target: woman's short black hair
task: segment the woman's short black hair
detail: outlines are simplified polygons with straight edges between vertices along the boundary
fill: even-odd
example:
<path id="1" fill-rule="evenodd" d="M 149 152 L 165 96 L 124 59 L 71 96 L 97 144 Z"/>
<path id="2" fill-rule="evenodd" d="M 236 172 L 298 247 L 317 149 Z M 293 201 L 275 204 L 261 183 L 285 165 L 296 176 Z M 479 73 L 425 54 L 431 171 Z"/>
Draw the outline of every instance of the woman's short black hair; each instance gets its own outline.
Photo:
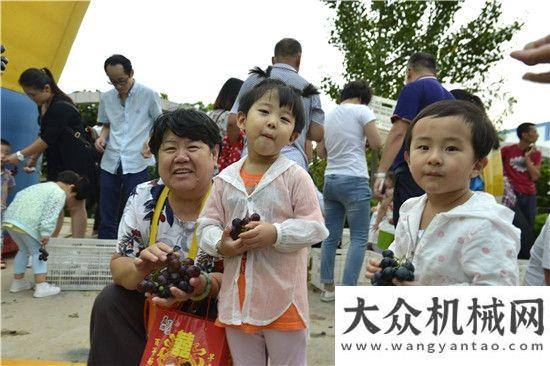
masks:
<path id="1" fill-rule="evenodd" d="M 81 200 L 86 199 L 91 197 L 92 189 L 91 185 L 88 179 L 84 176 L 80 176 L 75 172 L 71 170 L 66 170 L 61 172 L 57 176 L 57 181 L 70 185 L 74 185 L 71 191 L 76 193 L 75 197 L 77 200 Z"/>
<path id="2" fill-rule="evenodd" d="M 414 119 L 409 126 L 405 139 L 405 150 L 410 153 L 410 148 L 412 137 L 414 127 L 419 120 L 429 117 L 437 118 L 444 117 L 456 117 L 468 124 L 471 130 L 472 138 L 472 144 L 476 160 L 479 160 L 487 156 L 498 140 L 498 136 L 496 130 L 484 110 L 472 103 L 466 101 L 453 99 L 436 102 L 424 108 Z"/>
<path id="3" fill-rule="evenodd" d="M 308 97 L 303 93 L 311 93 L 314 91 L 307 88 L 301 92 L 297 89 L 288 85 L 281 81 L 276 79 L 265 79 L 241 97 L 239 104 L 238 111 L 247 115 L 253 104 L 264 96 L 268 92 L 276 91 L 279 98 L 279 107 L 288 107 L 292 112 L 295 118 L 295 124 L 293 132 L 301 133 L 304 127 L 305 121 L 305 114 L 302 101 L 301 96 Z"/>
<path id="4" fill-rule="evenodd" d="M 213 109 L 220 109 L 230 111 L 237 97 L 243 83 L 243 81 L 239 79 L 235 78 L 229 78 L 224 84 L 220 90 L 218 95 L 213 105 Z"/>
<path id="5" fill-rule="evenodd" d="M 165 134 L 169 131 L 180 137 L 189 139 L 193 141 L 200 141 L 208 145 L 212 151 L 216 145 L 221 149 L 221 139 L 219 129 L 215 122 L 203 112 L 192 109 L 183 109 L 167 112 L 160 115 L 155 121 L 152 128 L 149 144 L 151 152 L 157 156 Z"/>
<path id="6" fill-rule="evenodd" d="M 130 75 L 133 71 L 132 65 L 130 60 L 124 56 L 119 54 L 114 54 L 106 59 L 104 63 L 104 71 L 108 70 L 107 69 L 107 66 L 115 66 L 119 64 L 122 65 L 123 68 L 126 75 Z"/>
<path id="7" fill-rule="evenodd" d="M 360 99 L 361 104 L 368 105 L 372 98 L 372 91 L 369 84 L 366 80 L 357 80 L 348 83 L 344 86 L 340 94 L 340 101 L 343 101 L 347 99 L 358 98 Z"/>

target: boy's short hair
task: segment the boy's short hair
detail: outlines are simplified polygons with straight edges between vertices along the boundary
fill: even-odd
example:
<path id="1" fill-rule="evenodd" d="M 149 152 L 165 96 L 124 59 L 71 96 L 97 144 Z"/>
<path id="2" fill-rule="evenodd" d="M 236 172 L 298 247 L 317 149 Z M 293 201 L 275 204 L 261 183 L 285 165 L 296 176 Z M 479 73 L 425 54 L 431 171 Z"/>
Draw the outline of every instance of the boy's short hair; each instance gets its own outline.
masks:
<path id="1" fill-rule="evenodd" d="M 108 70 L 107 69 L 107 66 L 115 66 L 119 64 L 122 65 L 123 68 L 126 75 L 130 75 L 133 71 L 132 65 L 130 60 L 124 56 L 119 54 L 114 54 L 106 59 L 104 63 L 104 71 Z"/>
<path id="2" fill-rule="evenodd" d="M 456 100 L 464 100 L 473 103 L 483 110 L 485 110 L 485 107 L 483 103 L 479 97 L 463 89 L 454 89 L 450 91 L 450 92 Z"/>
<path id="3" fill-rule="evenodd" d="M 303 106 L 303 102 L 301 98 L 301 94 L 299 90 L 276 79 L 265 79 L 241 97 L 238 108 L 238 112 L 243 112 L 246 116 L 253 104 L 260 99 L 267 93 L 275 90 L 279 96 L 279 107 L 286 107 L 290 108 L 295 118 L 295 124 L 293 132 L 301 133 L 305 124 L 305 114 Z"/>
<path id="4" fill-rule="evenodd" d="M 437 118 L 446 117 L 458 117 L 470 126 L 472 138 L 472 145 L 476 160 L 479 160 L 487 156 L 498 140 L 498 136 L 495 128 L 484 111 L 471 102 L 459 100 L 444 100 L 432 104 L 424 108 L 414 119 L 409 126 L 407 132 L 405 139 L 405 150 L 410 153 L 412 134 L 414 127 L 419 120 L 429 117 Z"/>
<path id="5" fill-rule="evenodd" d="M 407 66 L 417 71 L 422 70 L 428 70 L 435 74 L 437 71 L 437 65 L 435 57 L 429 53 L 423 52 L 416 52 L 411 55 L 408 61 Z"/>
<path id="6" fill-rule="evenodd" d="M 74 185 L 72 192 L 76 192 L 75 198 L 78 200 L 88 199 L 91 195 L 91 185 L 89 181 L 86 177 L 78 175 L 77 173 L 71 170 L 67 170 L 60 172 L 57 176 L 57 181 L 70 185 Z"/>
<path id="7" fill-rule="evenodd" d="M 360 99 L 361 104 L 368 105 L 372 98 L 372 91 L 369 84 L 366 80 L 357 80 L 348 83 L 344 86 L 340 94 L 340 100 L 343 101 L 347 99 L 358 98 Z"/>
<path id="8" fill-rule="evenodd" d="M 11 144 L 6 139 L 2 138 L 1 139 L 1 145 L 4 145 L 11 146 Z"/>
<path id="9" fill-rule="evenodd" d="M 521 124 L 517 127 L 516 131 L 518 138 L 521 140 L 523 133 L 527 133 L 530 131 L 531 127 L 535 127 L 537 126 L 533 123 L 526 122 Z"/>
<path id="10" fill-rule="evenodd" d="M 183 108 L 174 111 L 166 112 L 157 117 L 151 130 L 151 136 L 149 142 L 150 149 L 153 154 L 158 157 L 158 152 L 162 143 L 165 134 L 169 131 L 180 137 L 189 139 L 192 141 L 200 141 L 208 145 L 212 151 L 216 145 L 221 149 L 221 138 L 219 128 L 215 122 L 203 112 L 191 108 L 187 109 Z"/>
<path id="11" fill-rule="evenodd" d="M 300 43 L 296 40 L 292 38 L 284 38 L 278 42 L 275 46 L 274 52 L 274 56 L 278 58 L 295 57 L 302 53 L 302 49 Z"/>

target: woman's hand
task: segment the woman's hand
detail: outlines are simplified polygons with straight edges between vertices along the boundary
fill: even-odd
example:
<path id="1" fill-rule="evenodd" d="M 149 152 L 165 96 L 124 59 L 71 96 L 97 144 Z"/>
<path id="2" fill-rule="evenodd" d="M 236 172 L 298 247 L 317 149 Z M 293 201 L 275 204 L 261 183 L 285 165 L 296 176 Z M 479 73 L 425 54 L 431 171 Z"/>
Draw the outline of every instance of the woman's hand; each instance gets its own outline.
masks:
<path id="1" fill-rule="evenodd" d="M 12 154 L 7 156 L 3 158 L 2 159 L 2 164 L 12 164 L 16 165 L 20 162 L 16 155 L 17 154 Z"/>
<path id="2" fill-rule="evenodd" d="M 30 174 L 36 171 L 36 165 L 37 159 L 33 157 L 30 157 L 26 162 L 24 168 L 23 166 L 23 171 Z"/>
<path id="3" fill-rule="evenodd" d="M 104 153 L 106 144 L 105 137 L 101 136 L 99 136 L 95 141 L 94 146 L 95 144 L 95 148 L 101 153 Z"/>
<path id="4" fill-rule="evenodd" d="M 198 277 L 192 278 L 189 280 L 189 284 L 194 287 L 194 291 L 192 293 L 188 294 L 174 286 L 170 286 L 170 291 L 172 295 L 170 298 L 161 298 L 153 295 L 152 301 L 156 304 L 163 307 L 171 307 L 173 304 L 186 301 L 193 297 L 201 295 L 204 291 L 206 286 L 207 281 L 204 274 L 202 274 Z M 146 294 L 146 296 L 150 296 L 150 294 Z"/>
<path id="5" fill-rule="evenodd" d="M 137 270 L 138 271 L 147 275 L 153 271 L 160 268 L 164 267 L 167 259 L 167 254 L 173 253 L 173 248 L 170 246 L 162 242 L 158 242 L 144 249 L 140 252 L 139 257 L 134 260 L 134 264 Z M 178 252 L 173 254 L 178 255 Z"/>
<path id="6" fill-rule="evenodd" d="M 375 273 L 381 271 L 380 262 L 379 260 L 374 260 L 370 259 L 366 267 L 365 277 L 371 279 L 373 278 Z"/>
<path id="7" fill-rule="evenodd" d="M 259 249 L 271 246 L 276 242 L 277 238 L 277 231 L 276 227 L 272 224 L 261 221 L 252 221 L 245 226 L 248 230 L 240 234 L 239 235 L 239 239 L 242 240 L 242 246 L 244 249 L 244 251 L 255 249 Z"/>

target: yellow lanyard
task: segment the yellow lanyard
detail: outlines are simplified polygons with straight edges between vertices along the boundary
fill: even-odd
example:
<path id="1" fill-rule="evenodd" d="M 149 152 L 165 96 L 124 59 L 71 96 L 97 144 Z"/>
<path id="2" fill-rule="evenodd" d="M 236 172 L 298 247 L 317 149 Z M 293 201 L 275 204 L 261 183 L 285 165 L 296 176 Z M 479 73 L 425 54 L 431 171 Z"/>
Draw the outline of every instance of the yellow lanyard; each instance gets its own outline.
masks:
<path id="1" fill-rule="evenodd" d="M 159 219 L 163 208 L 167 198 L 169 191 L 169 187 L 165 186 L 162 191 L 156 203 L 153 215 L 150 229 L 149 242 L 149 246 L 153 245 L 156 241 L 158 231 Z M 189 258 L 195 259 L 198 251 L 198 242 L 196 232 L 197 228 L 197 224 L 195 222 L 195 226 L 192 240 L 190 249 L 188 255 Z M 204 196 L 201 202 L 200 210 L 201 212 L 209 196 L 210 192 L 210 187 L 208 191 Z"/>

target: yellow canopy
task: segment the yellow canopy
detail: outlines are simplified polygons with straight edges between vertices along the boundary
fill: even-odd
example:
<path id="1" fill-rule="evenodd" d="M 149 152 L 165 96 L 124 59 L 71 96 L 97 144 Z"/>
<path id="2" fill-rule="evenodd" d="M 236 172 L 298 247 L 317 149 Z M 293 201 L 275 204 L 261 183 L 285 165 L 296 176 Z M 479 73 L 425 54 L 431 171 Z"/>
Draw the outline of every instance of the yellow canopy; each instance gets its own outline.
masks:
<path id="1" fill-rule="evenodd" d="M 90 1 L 1 1 L 1 43 L 7 48 L 3 55 L 9 59 L 6 71 L 2 75 L 2 87 L 17 91 L 22 91 L 17 81 L 21 73 L 29 67 L 48 67 L 52 72 L 56 80 L 58 80 L 66 61 L 82 20 Z"/>

